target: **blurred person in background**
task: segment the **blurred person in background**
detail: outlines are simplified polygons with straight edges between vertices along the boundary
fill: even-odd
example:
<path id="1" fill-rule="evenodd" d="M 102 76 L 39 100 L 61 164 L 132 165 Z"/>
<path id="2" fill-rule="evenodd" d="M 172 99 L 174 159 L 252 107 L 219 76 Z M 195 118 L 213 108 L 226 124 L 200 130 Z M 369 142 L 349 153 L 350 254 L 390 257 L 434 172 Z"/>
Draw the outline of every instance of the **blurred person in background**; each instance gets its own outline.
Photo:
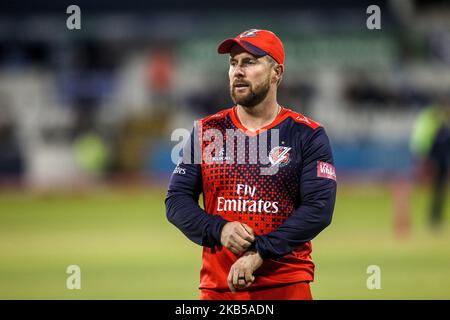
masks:
<path id="1" fill-rule="evenodd" d="M 108 142 L 101 128 L 101 118 L 100 110 L 104 104 L 108 106 L 108 101 L 116 88 L 117 69 L 119 61 L 114 47 L 111 43 L 86 39 L 78 43 L 74 51 L 67 70 L 63 70 L 58 80 L 58 85 L 63 96 L 68 102 L 73 111 L 74 117 L 72 126 L 70 130 L 70 138 L 75 162 L 87 181 L 94 181 L 104 177 L 108 170 L 111 162 Z"/>
<path id="2" fill-rule="evenodd" d="M 328 137 L 322 125 L 277 103 L 277 90 L 284 73 L 284 49 L 281 41 L 272 31 L 252 29 L 222 42 L 217 49 L 220 54 L 229 54 L 229 91 L 236 105 L 199 121 L 200 135 L 194 130 L 184 152 L 188 155 L 176 167 L 170 181 L 166 202 L 167 218 L 192 241 L 203 246 L 203 265 L 200 274 L 200 298 L 206 300 L 229 300 L 312 299 L 309 283 L 314 279 L 314 264 L 311 258 L 311 240 L 331 223 L 336 194 L 336 178 L 332 153 Z M 239 142 L 226 147 L 220 137 L 205 136 L 212 131 L 220 131 L 224 138 L 231 131 L 244 137 L 245 145 L 241 150 Z M 193 154 L 189 147 L 196 141 L 202 141 L 202 160 L 192 164 L 188 158 Z M 257 137 L 260 143 L 254 149 L 250 148 L 250 137 Z M 279 134 L 279 141 L 275 144 L 270 137 L 264 140 L 263 136 Z M 204 193 L 204 211 L 198 204 L 199 194 Z M 259 154 L 258 164 L 252 163 L 249 159 L 253 153 Z M 261 154 L 270 150 L 267 163 L 262 162 Z M 243 164 L 232 161 L 241 157 L 246 158 Z M 272 173 L 262 174 L 262 168 L 270 169 Z M 214 149 L 211 155 L 207 151 L 212 145 Z"/>
<path id="3" fill-rule="evenodd" d="M 7 99 L 0 95 L 0 183 L 16 183 L 20 181 L 20 179 L 24 173 L 25 165 L 24 157 L 16 135 L 16 126 L 11 115 L 7 102 Z"/>
<path id="4" fill-rule="evenodd" d="M 170 154 L 170 146 L 161 142 L 168 132 L 172 116 L 176 111 L 175 94 L 176 90 L 174 86 L 177 69 L 174 45 L 169 41 L 159 40 L 146 49 L 143 59 L 144 74 L 142 80 L 142 89 L 146 93 L 138 112 L 129 112 L 123 121 L 117 140 L 117 163 L 119 170 L 127 176 L 136 178 L 140 176 L 142 172 L 156 176 L 162 173 L 166 175 L 169 171 L 165 155 Z"/>
<path id="5" fill-rule="evenodd" d="M 99 120 L 98 112 L 103 102 L 109 97 L 115 89 L 117 59 L 114 51 L 110 45 L 100 42 L 96 42 L 92 40 L 87 40 L 80 43 L 78 48 L 75 51 L 69 68 L 62 75 L 58 80 L 61 90 L 70 104 L 74 111 L 75 117 L 72 136 L 76 137 L 89 131 L 98 126 Z"/>
<path id="6" fill-rule="evenodd" d="M 149 55 L 146 73 L 148 90 L 152 93 L 153 103 L 157 105 L 157 108 L 167 112 L 171 111 L 174 105 L 172 95 L 175 72 L 175 60 L 173 50 L 169 45 L 165 46 L 159 43 L 159 46 L 153 49 Z"/>
<path id="7" fill-rule="evenodd" d="M 425 108 L 419 115 L 414 126 L 411 139 L 411 149 L 417 163 L 417 177 L 421 183 L 423 181 L 431 180 L 432 196 L 429 212 L 429 222 L 434 231 L 441 227 L 446 196 L 446 192 L 450 162 L 450 95 L 446 94 L 441 96 L 437 103 Z"/>

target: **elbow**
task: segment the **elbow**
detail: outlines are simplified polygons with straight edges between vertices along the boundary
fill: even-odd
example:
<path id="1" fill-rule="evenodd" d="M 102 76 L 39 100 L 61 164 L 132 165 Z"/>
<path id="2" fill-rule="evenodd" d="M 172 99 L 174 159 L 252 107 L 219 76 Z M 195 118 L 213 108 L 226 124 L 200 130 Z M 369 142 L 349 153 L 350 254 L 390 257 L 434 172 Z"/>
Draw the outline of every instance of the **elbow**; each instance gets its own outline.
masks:
<path id="1" fill-rule="evenodd" d="M 334 207 L 330 202 L 324 203 L 326 204 L 321 203 L 320 205 L 315 206 L 313 210 L 312 211 L 314 212 L 312 221 L 317 234 L 319 233 L 326 228 L 331 224 L 333 215 Z"/>
<path id="2" fill-rule="evenodd" d="M 323 214 L 322 218 L 320 222 L 320 229 L 323 230 L 328 227 L 331 223 L 332 222 L 333 210 L 327 210 L 326 214 Z"/>
<path id="3" fill-rule="evenodd" d="M 165 204 L 166 216 L 167 219 L 170 223 L 175 224 L 175 211 L 173 208 L 173 197 L 169 196 L 167 196 L 165 200 Z"/>
<path id="4" fill-rule="evenodd" d="M 321 224 L 322 230 L 323 230 L 329 226 L 331 224 L 332 220 L 332 215 L 329 215 L 327 218 L 322 221 L 322 226 Z"/>
<path id="5" fill-rule="evenodd" d="M 320 211 L 321 211 L 321 217 L 320 222 L 321 228 L 322 230 L 326 228 L 330 225 L 332 221 L 335 203 L 335 189 L 331 196 L 327 198 L 322 207 Z"/>

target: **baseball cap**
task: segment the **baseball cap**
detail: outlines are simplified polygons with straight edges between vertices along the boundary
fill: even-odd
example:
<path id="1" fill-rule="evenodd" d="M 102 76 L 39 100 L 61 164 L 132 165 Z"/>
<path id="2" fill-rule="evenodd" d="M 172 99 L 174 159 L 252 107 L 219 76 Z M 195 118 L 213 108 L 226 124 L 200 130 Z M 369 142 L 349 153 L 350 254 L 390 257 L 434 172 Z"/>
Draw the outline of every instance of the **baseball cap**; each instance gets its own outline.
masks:
<path id="1" fill-rule="evenodd" d="M 256 56 L 262 56 L 269 55 L 280 64 L 284 64 L 284 58 L 285 58 L 283 45 L 280 39 L 272 32 L 267 30 L 252 29 L 244 32 L 233 38 L 228 38 L 220 43 L 217 50 L 219 54 L 230 53 L 232 46 L 236 44 L 240 46 L 246 51 Z"/>

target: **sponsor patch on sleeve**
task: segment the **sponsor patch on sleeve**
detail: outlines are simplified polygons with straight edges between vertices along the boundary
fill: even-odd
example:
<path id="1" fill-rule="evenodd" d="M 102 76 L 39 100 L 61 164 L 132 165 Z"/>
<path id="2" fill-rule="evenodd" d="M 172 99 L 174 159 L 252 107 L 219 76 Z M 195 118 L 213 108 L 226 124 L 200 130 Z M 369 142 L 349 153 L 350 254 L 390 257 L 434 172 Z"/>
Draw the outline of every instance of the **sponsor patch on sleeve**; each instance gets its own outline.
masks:
<path id="1" fill-rule="evenodd" d="M 317 177 L 327 178 L 336 181 L 336 174 L 334 166 L 332 164 L 320 161 L 317 161 Z"/>

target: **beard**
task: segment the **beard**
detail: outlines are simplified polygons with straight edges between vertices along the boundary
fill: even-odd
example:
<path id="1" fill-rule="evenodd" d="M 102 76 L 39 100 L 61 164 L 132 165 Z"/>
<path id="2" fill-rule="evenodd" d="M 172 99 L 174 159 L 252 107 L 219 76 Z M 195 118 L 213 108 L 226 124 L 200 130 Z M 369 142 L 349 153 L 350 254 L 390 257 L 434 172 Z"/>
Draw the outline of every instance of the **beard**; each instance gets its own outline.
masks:
<path id="1" fill-rule="evenodd" d="M 266 97 L 270 89 L 270 76 L 266 80 L 254 88 L 253 88 L 251 84 L 248 84 L 248 93 L 244 94 L 236 94 L 234 85 L 230 83 L 230 94 L 235 104 L 243 106 L 243 107 L 252 108 L 262 102 Z"/>

